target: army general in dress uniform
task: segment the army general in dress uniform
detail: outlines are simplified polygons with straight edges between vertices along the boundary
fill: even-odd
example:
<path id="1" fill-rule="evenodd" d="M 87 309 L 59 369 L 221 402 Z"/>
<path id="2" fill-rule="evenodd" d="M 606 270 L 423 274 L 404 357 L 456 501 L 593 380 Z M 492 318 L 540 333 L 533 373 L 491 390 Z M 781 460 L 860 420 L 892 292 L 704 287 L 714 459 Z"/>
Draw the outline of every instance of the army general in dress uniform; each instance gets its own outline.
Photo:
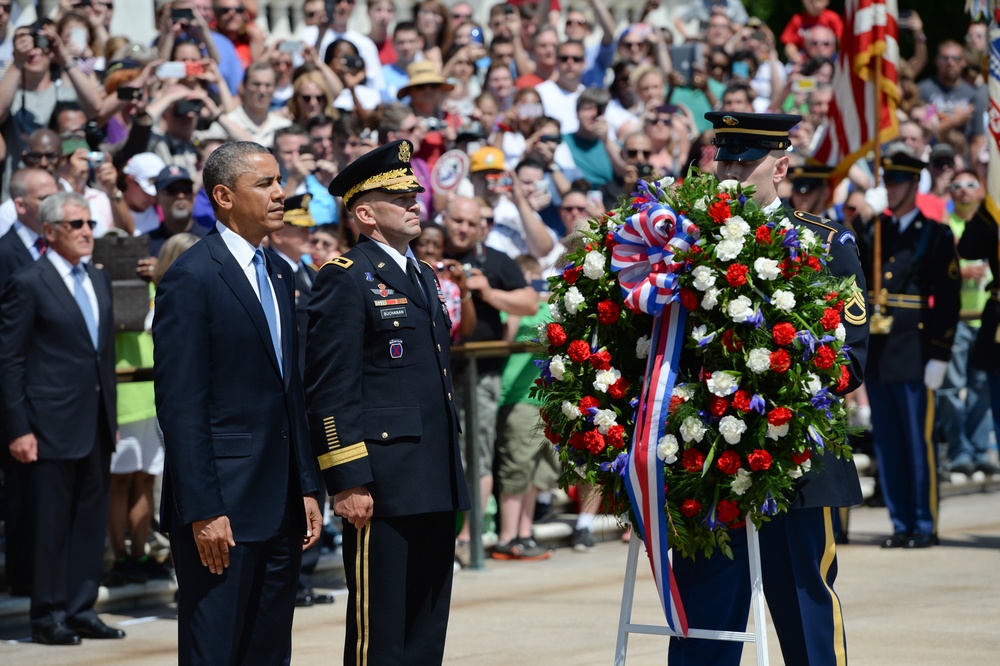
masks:
<path id="1" fill-rule="evenodd" d="M 343 554 L 349 592 L 344 664 L 438 664 L 442 662 L 449 610 L 453 571 L 456 512 L 470 507 L 458 446 L 458 421 L 454 403 L 449 351 L 450 321 L 433 269 L 418 264 L 407 244 L 421 234 L 416 194 L 423 191 L 410 166 L 411 142 L 397 141 L 370 152 L 344 169 L 330 185 L 330 193 L 341 198 L 356 220 L 363 237 L 355 248 L 319 269 L 308 308 L 306 371 L 307 407 L 315 451 L 336 512 L 344 518 Z"/>
<path id="2" fill-rule="evenodd" d="M 852 506 L 863 500 L 854 463 L 825 454 L 815 470 L 800 478 L 789 511 L 773 517 L 759 532 L 763 588 L 786 664 L 846 664 L 846 643 L 840 601 L 833 589 L 838 570 L 830 507 Z M 783 207 L 775 188 L 789 173 L 788 132 L 801 118 L 793 115 L 714 112 L 705 115 L 714 125 L 718 179 L 732 179 L 755 187 L 753 197 L 766 213 L 778 213 Z M 732 560 L 718 550 L 710 557 L 674 558 L 674 575 L 691 628 L 739 631 L 746 630 L 751 594 L 746 531 L 735 529 L 731 538 Z M 860 291 L 845 308 L 843 318 L 851 359 L 849 391 L 861 384 L 865 363 L 868 329 L 863 293 L 864 282 L 853 233 L 836 222 L 802 211 L 785 210 L 791 222 L 809 228 L 830 247 L 827 267 L 836 278 L 853 276 Z M 674 666 L 736 666 L 741 662 L 742 643 L 685 638 L 670 640 L 669 665 Z"/>
<path id="3" fill-rule="evenodd" d="M 858 229 L 862 261 L 870 289 L 871 341 L 866 385 L 872 410 L 873 437 L 882 491 L 894 531 L 882 544 L 884 548 L 923 548 L 936 543 L 938 504 L 936 450 L 932 435 L 934 400 L 932 393 L 943 381 L 959 316 L 961 280 L 954 240 L 949 227 L 926 218 L 915 205 L 920 172 L 928 165 L 901 147 L 881 160 L 891 216 L 880 215 Z"/>

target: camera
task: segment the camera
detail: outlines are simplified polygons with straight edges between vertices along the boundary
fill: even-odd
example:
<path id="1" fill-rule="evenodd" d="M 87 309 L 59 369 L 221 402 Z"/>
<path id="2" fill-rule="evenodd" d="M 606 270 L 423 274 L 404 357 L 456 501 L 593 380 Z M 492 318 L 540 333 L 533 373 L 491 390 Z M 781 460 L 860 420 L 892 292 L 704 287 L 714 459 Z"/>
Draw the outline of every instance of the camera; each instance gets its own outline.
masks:
<path id="1" fill-rule="evenodd" d="M 509 4 L 505 4 L 503 7 L 503 13 L 506 15 L 513 15 L 517 10 L 513 5 Z"/>
<path id="2" fill-rule="evenodd" d="M 51 47 L 51 39 L 37 30 L 30 33 L 33 39 L 34 47 L 44 50 L 49 50 Z"/>
<path id="3" fill-rule="evenodd" d="M 293 40 L 282 40 L 279 45 L 279 51 L 283 53 L 301 53 L 303 50 L 303 46 L 301 42 Z"/>
<path id="4" fill-rule="evenodd" d="M 644 162 L 636 164 L 637 174 L 639 178 L 647 181 L 655 177 L 654 169 L 652 165 Z"/>
<path id="5" fill-rule="evenodd" d="M 143 89 L 138 87 L 120 86 L 117 90 L 117 96 L 120 101 L 132 101 L 141 99 L 143 93 Z"/>
<path id="6" fill-rule="evenodd" d="M 87 153 L 87 160 L 89 164 L 92 168 L 96 168 L 105 162 L 105 153 L 98 151 L 91 151 Z"/>
<path id="7" fill-rule="evenodd" d="M 442 129 L 446 126 L 446 122 L 438 118 L 434 117 L 426 117 L 422 119 L 422 123 L 427 131 L 434 131 Z"/>
<path id="8" fill-rule="evenodd" d="M 365 68 L 365 63 L 362 57 L 355 55 L 344 56 L 343 61 L 346 68 L 353 70 L 359 70 Z"/>
<path id="9" fill-rule="evenodd" d="M 446 272 L 446 268 L 447 268 L 444 262 L 437 262 L 434 267 L 437 273 L 442 273 Z"/>
<path id="10" fill-rule="evenodd" d="M 170 12 L 170 18 L 173 23 L 177 23 L 181 21 L 194 21 L 194 16 L 192 8 L 172 8 Z"/>
<path id="11" fill-rule="evenodd" d="M 175 103 L 174 108 L 175 115 L 182 116 L 190 113 L 199 114 L 202 109 L 204 104 L 202 100 L 198 99 L 184 99 Z"/>

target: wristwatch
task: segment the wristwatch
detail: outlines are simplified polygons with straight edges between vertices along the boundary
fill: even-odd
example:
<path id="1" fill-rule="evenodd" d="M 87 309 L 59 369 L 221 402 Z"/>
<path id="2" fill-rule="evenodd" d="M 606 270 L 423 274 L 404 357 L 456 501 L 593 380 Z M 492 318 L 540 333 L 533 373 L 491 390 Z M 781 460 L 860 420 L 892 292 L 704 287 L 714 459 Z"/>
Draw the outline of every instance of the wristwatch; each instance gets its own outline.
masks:
<path id="1" fill-rule="evenodd" d="M 119 188 L 111 195 L 111 200 L 117 203 L 122 202 L 124 195 L 123 193 Z"/>

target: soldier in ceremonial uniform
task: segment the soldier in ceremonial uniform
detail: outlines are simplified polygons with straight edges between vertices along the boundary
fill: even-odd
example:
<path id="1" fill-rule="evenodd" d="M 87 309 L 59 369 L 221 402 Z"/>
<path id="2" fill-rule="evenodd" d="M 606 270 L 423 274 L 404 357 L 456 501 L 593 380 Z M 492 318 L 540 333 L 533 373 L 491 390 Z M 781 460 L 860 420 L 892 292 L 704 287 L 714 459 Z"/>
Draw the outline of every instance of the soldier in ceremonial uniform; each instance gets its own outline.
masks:
<path id="1" fill-rule="evenodd" d="M 960 274 L 953 236 L 948 226 L 927 219 L 915 205 L 921 170 L 928 166 L 902 145 L 881 160 L 891 216 L 879 215 L 857 229 L 863 265 L 870 289 L 871 337 L 866 385 L 872 410 L 873 437 L 881 487 L 894 532 L 881 545 L 885 548 L 923 548 L 936 544 L 938 509 L 936 447 L 932 437 L 934 399 L 932 394 L 943 382 L 960 309 Z"/>
<path id="2" fill-rule="evenodd" d="M 821 217 L 836 221 L 840 221 L 835 209 L 829 206 L 831 198 L 830 179 L 833 167 L 823 165 L 806 164 L 789 168 L 789 177 L 792 187 L 790 202 L 793 210 L 814 211 L 822 211 Z"/>
<path id="3" fill-rule="evenodd" d="M 995 434 L 1000 442 L 1000 241 L 997 213 L 991 210 L 992 206 L 983 204 L 967 224 L 958 245 L 958 252 L 962 258 L 973 260 L 987 260 L 994 279 L 986 286 L 991 295 L 983 310 L 980 328 L 970 354 L 970 365 L 984 370 L 987 374 Z"/>
<path id="4" fill-rule="evenodd" d="M 307 408 L 315 452 L 336 512 L 344 518 L 343 555 L 349 589 L 344 664 L 440 664 L 443 658 L 453 572 L 456 512 L 470 507 L 458 445 L 458 421 L 454 403 L 449 351 L 450 324 L 444 299 L 432 268 L 419 265 L 407 245 L 421 233 L 416 194 L 423 191 L 410 166 L 412 143 L 397 140 L 364 155 L 344 169 L 329 185 L 331 194 L 342 197 L 362 233 L 358 246 L 319 269 L 308 308 L 309 324 L 306 363 Z"/>
<path id="5" fill-rule="evenodd" d="M 789 664 L 846 664 L 846 645 L 840 601 L 833 589 L 837 565 L 830 507 L 850 506 L 863 501 L 854 463 L 826 454 L 815 470 L 801 477 L 790 511 L 775 517 L 759 531 L 764 591 L 785 660 Z M 705 115 L 714 124 L 718 179 L 733 179 L 755 187 L 753 198 L 767 212 L 777 212 L 782 206 L 775 186 L 789 174 L 788 132 L 801 118 L 791 115 L 713 112 Z M 711 557 L 675 558 L 674 571 L 690 628 L 745 631 L 750 603 L 748 551 L 744 529 L 732 534 L 733 560 L 718 550 Z M 837 223 L 803 211 L 787 211 L 796 225 L 808 227 L 830 246 L 829 270 L 837 277 L 854 276 L 862 294 L 865 285 L 852 232 Z M 688 639 L 671 639 L 669 659 L 671 666 L 723 666 L 740 664 L 742 643 Z M 865 362 L 868 328 L 864 301 L 860 294 L 845 309 L 843 320 L 852 363 L 849 391 L 861 384 Z"/>

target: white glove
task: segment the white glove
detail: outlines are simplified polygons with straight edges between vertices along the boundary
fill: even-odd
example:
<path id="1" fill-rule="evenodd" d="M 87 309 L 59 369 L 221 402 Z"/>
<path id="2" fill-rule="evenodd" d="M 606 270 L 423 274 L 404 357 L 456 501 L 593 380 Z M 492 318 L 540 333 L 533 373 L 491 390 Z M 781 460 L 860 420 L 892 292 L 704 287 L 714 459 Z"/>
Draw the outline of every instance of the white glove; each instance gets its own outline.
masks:
<path id="1" fill-rule="evenodd" d="M 924 372 L 924 383 L 927 388 L 933 390 L 939 389 L 943 384 L 948 364 L 947 362 L 932 359 L 927 362 Z"/>
<path id="2" fill-rule="evenodd" d="M 877 187 L 868 189 L 865 193 L 864 197 L 865 201 L 873 210 L 876 215 L 880 214 L 887 208 L 888 204 L 887 189 L 881 185 Z"/>

